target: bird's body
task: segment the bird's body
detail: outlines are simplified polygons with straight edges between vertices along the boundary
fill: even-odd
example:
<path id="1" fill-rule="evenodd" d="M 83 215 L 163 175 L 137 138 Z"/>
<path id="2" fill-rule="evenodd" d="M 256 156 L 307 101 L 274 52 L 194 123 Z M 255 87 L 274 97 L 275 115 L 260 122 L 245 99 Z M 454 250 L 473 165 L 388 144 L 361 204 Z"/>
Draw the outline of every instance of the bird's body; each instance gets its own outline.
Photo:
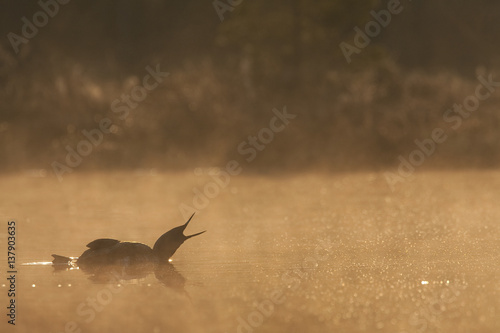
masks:
<path id="1" fill-rule="evenodd" d="M 53 255 L 54 259 L 53 264 L 66 264 L 76 259 L 76 265 L 82 268 L 109 265 L 127 265 L 167 263 L 170 258 L 185 240 L 205 232 L 205 231 L 196 234 L 185 236 L 183 232 L 194 215 L 194 213 L 185 224 L 172 229 L 161 236 L 156 242 L 153 248 L 145 244 L 137 242 L 121 241 L 114 239 L 104 238 L 95 240 L 87 244 L 88 249 L 79 257 L 75 258 Z"/>
<path id="2" fill-rule="evenodd" d="M 158 262 L 158 257 L 154 255 L 153 250 L 148 245 L 137 242 L 132 242 L 107 239 L 97 239 L 87 245 L 88 249 L 80 256 L 76 262 L 78 266 L 89 265 L 105 265 L 134 264 L 154 262 Z"/>

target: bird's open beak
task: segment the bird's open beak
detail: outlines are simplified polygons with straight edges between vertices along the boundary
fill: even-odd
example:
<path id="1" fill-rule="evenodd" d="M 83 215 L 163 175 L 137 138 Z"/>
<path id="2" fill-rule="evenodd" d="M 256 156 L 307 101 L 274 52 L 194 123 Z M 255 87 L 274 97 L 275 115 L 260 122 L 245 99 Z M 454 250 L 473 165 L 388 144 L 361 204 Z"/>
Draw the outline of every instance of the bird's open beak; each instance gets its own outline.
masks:
<path id="1" fill-rule="evenodd" d="M 195 236 L 202 234 L 205 232 L 206 232 L 206 230 L 192 235 L 186 236 L 185 235 L 186 239 L 188 239 Z M 195 214 L 196 213 L 193 213 L 187 222 L 184 224 L 183 229 L 184 231 L 185 229 Z"/>
<path id="2" fill-rule="evenodd" d="M 195 214 L 196 213 L 193 213 L 186 223 L 183 225 L 184 229 L 183 227 L 183 231 L 187 226 Z"/>
<path id="3" fill-rule="evenodd" d="M 186 239 L 188 239 L 195 236 L 202 234 L 206 232 L 206 230 L 192 235 L 186 236 Z"/>

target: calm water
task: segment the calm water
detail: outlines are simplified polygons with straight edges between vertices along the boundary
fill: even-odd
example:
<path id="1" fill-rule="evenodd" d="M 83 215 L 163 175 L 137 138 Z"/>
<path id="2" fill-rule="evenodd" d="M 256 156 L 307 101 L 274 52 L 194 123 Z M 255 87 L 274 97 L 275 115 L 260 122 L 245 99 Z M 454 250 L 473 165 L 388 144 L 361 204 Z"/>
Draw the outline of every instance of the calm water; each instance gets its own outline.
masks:
<path id="1" fill-rule="evenodd" d="M 80 270 L 58 271 L 40 263 L 50 261 L 52 253 L 71 256 L 79 256 L 91 240 L 103 237 L 141 241 L 151 246 L 162 233 L 184 222 L 193 205 L 193 188 L 201 190 L 214 179 L 204 170 L 197 170 L 196 174 L 143 171 L 125 173 L 69 174 L 61 184 L 53 177 L 27 173 L 0 176 L 0 232 L 3 248 L 6 240 L 7 220 L 17 221 L 17 307 L 16 332 L 397 332 L 500 332 L 500 204 L 500 172 L 421 172 L 411 181 L 397 186 L 393 193 L 386 183 L 383 174 L 318 175 L 306 174 L 278 177 L 234 176 L 225 188 L 207 185 L 211 199 L 194 198 L 199 209 L 186 233 L 208 230 L 205 234 L 187 241 L 174 256 L 171 268 L 163 271 L 141 272 L 111 279 L 87 275 Z M 2 312 L 6 312 L 8 283 L 4 278 L 0 285 Z M 14 331 L 2 313 L 2 330 Z M 0 258 L 2 274 L 6 272 L 6 250 Z"/>

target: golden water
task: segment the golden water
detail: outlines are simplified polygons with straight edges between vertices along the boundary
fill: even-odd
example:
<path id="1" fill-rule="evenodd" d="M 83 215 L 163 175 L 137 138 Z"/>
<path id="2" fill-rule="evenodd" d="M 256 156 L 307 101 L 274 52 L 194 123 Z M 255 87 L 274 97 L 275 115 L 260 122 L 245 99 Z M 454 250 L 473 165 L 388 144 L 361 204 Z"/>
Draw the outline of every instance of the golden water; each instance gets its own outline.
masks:
<path id="1" fill-rule="evenodd" d="M 309 173 L 284 176 L 233 176 L 228 185 L 201 206 L 188 228 L 187 234 L 208 230 L 205 234 L 187 241 L 173 257 L 172 270 L 164 272 L 144 272 L 143 276 L 129 276 L 125 279 L 97 280 L 80 270 L 56 271 L 48 264 L 52 253 L 70 256 L 80 256 L 88 242 L 103 237 L 140 241 L 151 246 L 162 233 L 185 222 L 188 206 L 193 207 L 193 188 L 201 190 L 214 179 L 207 173 L 165 173 L 150 171 L 133 172 L 75 173 L 67 175 L 62 183 L 52 176 L 38 177 L 29 172 L 0 176 L 0 232 L 3 250 L 0 258 L 2 277 L 7 270 L 6 239 L 7 221 L 16 220 L 16 243 L 16 332 L 397 332 L 500 332 L 500 226 L 500 172 L 421 172 L 392 192 L 382 174 L 370 173 L 326 175 Z M 7 323 L 8 281 L 1 281 L 2 332 L 15 331 Z"/>

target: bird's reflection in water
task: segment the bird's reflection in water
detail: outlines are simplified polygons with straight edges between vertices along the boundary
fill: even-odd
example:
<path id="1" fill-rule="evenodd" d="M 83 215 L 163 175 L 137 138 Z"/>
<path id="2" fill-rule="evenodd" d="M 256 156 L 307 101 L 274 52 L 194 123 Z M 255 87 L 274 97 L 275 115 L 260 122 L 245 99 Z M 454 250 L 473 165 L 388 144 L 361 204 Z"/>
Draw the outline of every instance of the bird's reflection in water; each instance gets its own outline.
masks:
<path id="1" fill-rule="evenodd" d="M 189 296 L 185 289 L 186 279 L 181 273 L 179 273 L 173 264 L 169 262 L 158 264 L 153 263 L 135 264 L 130 264 L 126 263 L 114 265 L 83 265 L 79 266 L 72 262 L 68 262 L 66 265 L 58 264 L 53 265 L 55 271 L 64 271 L 74 269 L 80 269 L 83 273 L 87 275 L 89 280 L 97 284 L 119 284 L 125 282 L 132 282 L 135 280 L 139 281 L 154 273 L 155 277 L 165 286 L 179 293 Z"/>

